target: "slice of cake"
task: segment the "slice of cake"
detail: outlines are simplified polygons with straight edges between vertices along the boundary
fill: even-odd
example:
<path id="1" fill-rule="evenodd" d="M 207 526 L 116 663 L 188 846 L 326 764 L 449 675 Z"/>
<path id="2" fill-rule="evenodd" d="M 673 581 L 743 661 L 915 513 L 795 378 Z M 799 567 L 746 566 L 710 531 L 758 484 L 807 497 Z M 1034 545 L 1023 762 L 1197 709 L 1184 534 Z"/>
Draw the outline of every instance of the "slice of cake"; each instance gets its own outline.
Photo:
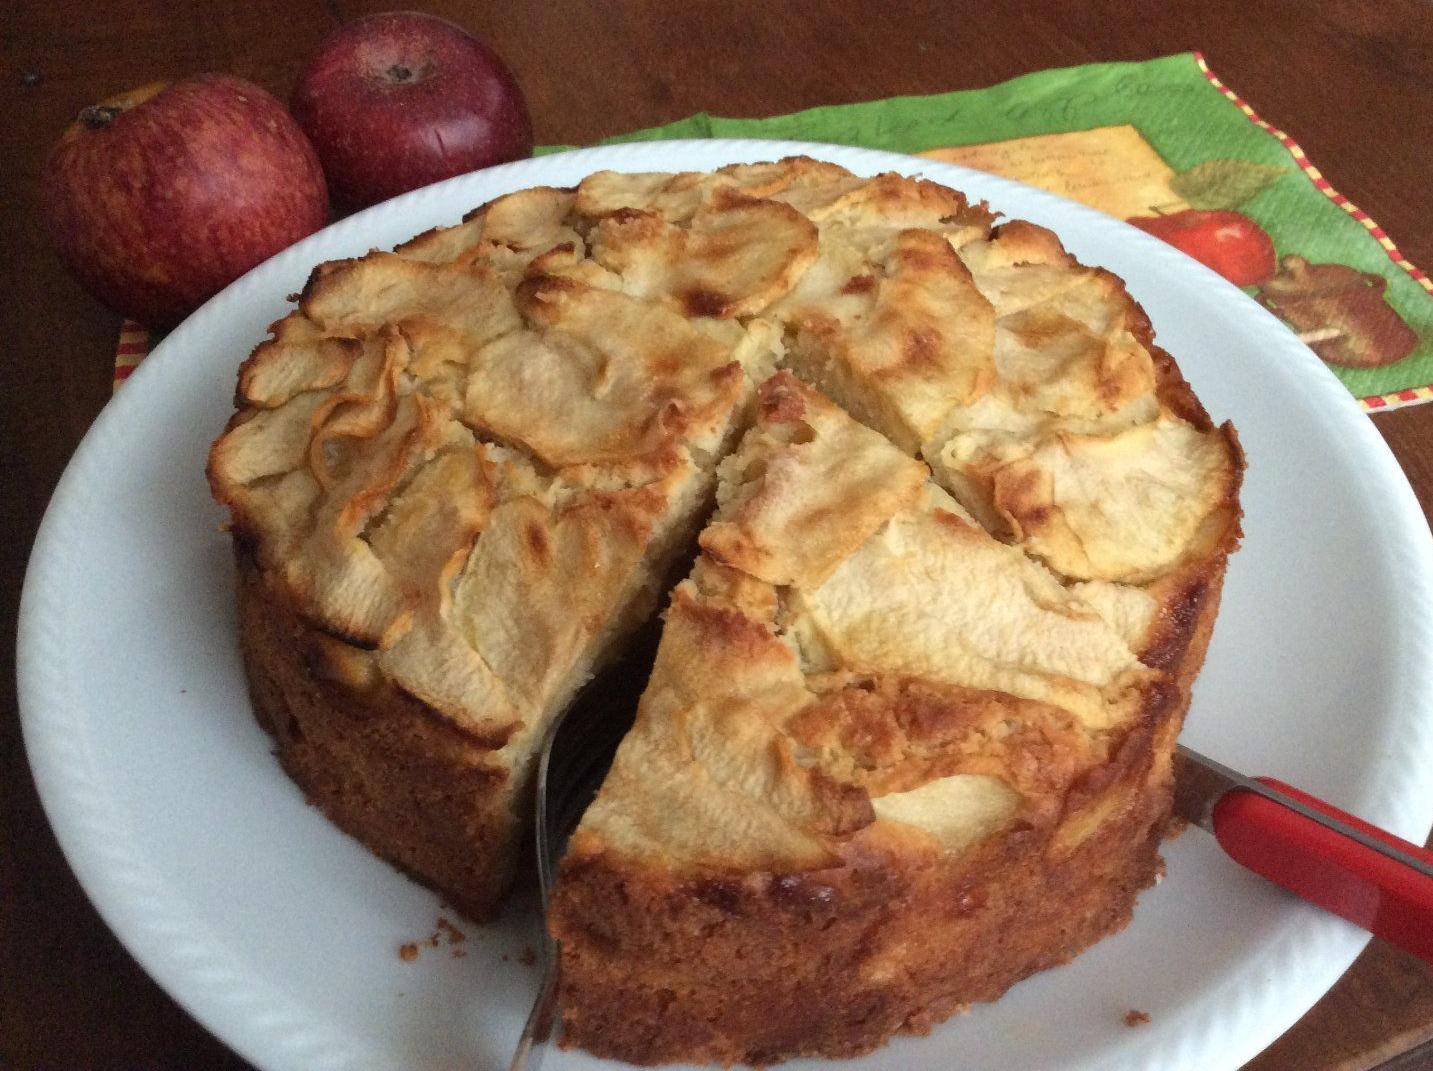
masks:
<path id="1" fill-rule="evenodd" d="M 1143 661 L 1141 655 L 1180 642 L 1179 665 L 1198 663 L 1214 610 L 1206 601 L 1173 639 L 1153 618 L 1134 631 L 1017 548 L 995 540 L 910 457 L 785 372 L 762 385 L 756 423 L 721 468 L 718 511 L 701 536 L 702 557 L 673 595 L 656 663 L 633 728 L 568 849 L 551 905 L 550 926 L 560 944 L 566 1040 L 596 1053 L 637 1063 L 765 1062 L 798 1055 L 846 1056 L 868 1050 L 899 1030 L 923 1030 L 969 1002 L 993 999 L 1028 973 L 1062 961 L 1127 922 L 1135 894 L 1155 879 L 1170 790 L 1169 753 L 1188 701 L 1177 675 Z"/>

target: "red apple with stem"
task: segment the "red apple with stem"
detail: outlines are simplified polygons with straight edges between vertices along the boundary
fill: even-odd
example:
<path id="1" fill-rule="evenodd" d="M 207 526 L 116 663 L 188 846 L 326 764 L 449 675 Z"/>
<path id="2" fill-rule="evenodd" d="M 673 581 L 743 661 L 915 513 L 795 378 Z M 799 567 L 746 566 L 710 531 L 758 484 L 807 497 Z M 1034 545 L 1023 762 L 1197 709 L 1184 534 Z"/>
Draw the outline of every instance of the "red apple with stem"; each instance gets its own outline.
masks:
<path id="1" fill-rule="evenodd" d="M 1272 278 L 1276 269 L 1275 249 L 1269 235 L 1252 219 L 1236 211 L 1186 209 L 1166 215 L 1129 218 L 1127 222 L 1169 243 L 1217 272 L 1240 287 L 1258 285 Z"/>
<path id="2" fill-rule="evenodd" d="M 41 209 L 61 259 L 85 287 L 116 312 L 157 328 L 171 325 L 250 268 L 327 223 L 328 203 L 324 178 L 314 151 L 281 103 L 257 85 L 228 75 L 208 74 L 170 84 L 154 83 L 85 108 L 48 157 L 41 176 Z"/>
<path id="3" fill-rule="evenodd" d="M 291 104 L 293 113 L 319 153 L 335 202 L 347 209 L 360 208 L 454 175 L 531 155 L 533 140 L 531 123 L 520 86 L 496 53 L 461 27 L 440 18 L 416 12 L 394 12 L 365 17 L 346 24 L 325 38 L 301 75 Z"/>

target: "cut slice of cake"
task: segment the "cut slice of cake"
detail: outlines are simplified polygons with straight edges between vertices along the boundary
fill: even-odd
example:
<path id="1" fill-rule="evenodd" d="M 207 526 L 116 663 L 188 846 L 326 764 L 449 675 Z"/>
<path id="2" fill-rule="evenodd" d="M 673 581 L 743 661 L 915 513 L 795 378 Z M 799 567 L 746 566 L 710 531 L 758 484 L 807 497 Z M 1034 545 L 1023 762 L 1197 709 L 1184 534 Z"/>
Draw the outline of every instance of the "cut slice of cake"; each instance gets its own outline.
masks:
<path id="1" fill-rule="evenodd" d="M 1170 789 L 1169 750 L 1187 702 L 1175 675 L 1140 659 L 1161 642 L 1153 619 L 1134 632 L 1018 549 L 995 540 L 910 457 L 785 372 L 762 385 L 756 423 L 720 469 L 719 510 L 700 538 L 703 551 L 690 578 L 675 589 L 652 675 L 631 731 L 564 857 L 549 920 L 561 951 L 565 1038 L 598 1054 L 636 1062 L 763 1062 L 799 1055 L 846 1056 L 870 1049 L 898 1030 L 922 1030 L 969 1002 L 993 999 L 1025 974 L 1062 961 L 1127 921 L 1135 894 L 1154 880 Z M 1186 645 L 1213 612 L 1204 606 L 1186 628 Z"/>

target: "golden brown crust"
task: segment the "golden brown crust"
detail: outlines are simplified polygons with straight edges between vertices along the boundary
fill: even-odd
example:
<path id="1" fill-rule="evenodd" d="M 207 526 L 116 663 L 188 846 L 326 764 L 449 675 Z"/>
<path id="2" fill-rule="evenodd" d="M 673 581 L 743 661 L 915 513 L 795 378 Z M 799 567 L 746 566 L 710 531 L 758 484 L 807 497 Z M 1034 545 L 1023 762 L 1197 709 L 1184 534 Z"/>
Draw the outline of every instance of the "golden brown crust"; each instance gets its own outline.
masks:
<path id="1" fill-rule="evenodd" d="M 1154 881 L 1161 869 L 1157 850 L 1168 806 L 1168 785 L 1151 774 L 1149 735 L 1127 753 L 1120 777 L 1053 828 L 1016 830 L 962 856 L 901 858 L 885 854 L 861 855 L 825 871 L 704 876 L 680 880 L 594 857 L 571 864 L 552 909 L 551 928 L 562 944 L 566 1044 L 633 1063 L 708 1062 L 764 1064 L 798 1056 L 845 1057 L 870 1051 L 898 1032 L 922 1033 L 971 1002 L 994 1000 L 1022 977 L 1060 963 L 1128 922 L 1135 895 Z M 1091 832 L 1082 828 L 1091 812 L 1105 816 Z"/>
<path id="2" fill-rule="evenodd" d="M 1004 778 L 1024 799 L 1028 811 L 1057 803 L 1061 792 L 1092 759 L 1090 741 L 1073 716 L 1059 708 L 995 691 L 900 676 L 856 677 L 830 682 L 810 705 L 787 723 L 793 739 L 806 748 L 819 750 L 827 757 L 825 769 L 876 797 L 906 792 L 938 779 L 961 774 L 978 774 Z"/>
<path id="3" fill-rule="evenodd" d="M 1071 580 L 1142 585 L 1216 556 L 1236 536 L 1242 460 L 1227 428 L 1216 430 L 1166 354 L 1156 348 L 1148 318 L 1117 277 L 1102 269 L 1082 266 L 1066 253 L 1055 236 L 1029 224 L 1009 224 L 959 249 L 980 290 L 995 308 L 994 346 L 997 375 L 991 389 L 968 405 L 954 409 L 937 434 L 923 441 L 921 449 L 940 481 L 987 527 Z"/>
<path id="4" fill-rule="evenodd" d="M 509 788 L 510 772 L 493 757 L 502 740 L 483 740 L 456 730 L 447 719 L 384 684 L 364 667 L 367 654 L 326 636 L 298 617 L 286 596 L 263 578 L 246 552 L 237 554 L 240 640 L 255 713 L 274 739 L 281 763 L 312 804 L 378 854 L 442 893 L 446 900 L 476 920 L 492 917 L 511 881 L 524 814 Z"/>
<path id="5" fill-rule="evenodd" d="M 749 436 L 721 465 L 724 489 L 719 515 L 702 532 L 701 545 L 715 560 L 771 583 L 815 586 L 898 509 L 915 500 L 928 474 L 922 464 L 893 450 L 877 433 L 846 418 L 839 409 L 787 372 L 780 372 L 758 388 L 756 405 L 762 436 Z M 823 439 L 820 450 L 811 448 L 818 436 Z M 801 532 L 802 538 L 790 539 L 790 532 Z"/>
<path id="6" fill-rule="evenodd" d="M 1217 612 L 1223 563 L 1190 598 L 1190 610 L 1170 631 L 1166 653 L 1179 664 L 1172 686 L 1153 692 L 1141 717 L 1113 744 L 1110 759 L 1071 782 L 1055 822 L 1026 822 L 960 856 L 902 856 L 888 845 L 862 851 L 859 845 L 836 867 L 806 872 L 763 871 L 677 875 L 602 854 L 575 854 L 567 861 L 549 919 L 563 955 L 564 1044 L 645 1066 L 672 1062 L 765 1064 L 801 1056 L 848 1057 L 873 1050 L 896 1033 L 922 1033 L 972 1003 L 994 1000 L 1025 976 L 1064 962 L 1128 923 L 1136 895 L 1164 872 L 1158 851 L 1168 823 L 1172 783 L 1170 757 Z"/>

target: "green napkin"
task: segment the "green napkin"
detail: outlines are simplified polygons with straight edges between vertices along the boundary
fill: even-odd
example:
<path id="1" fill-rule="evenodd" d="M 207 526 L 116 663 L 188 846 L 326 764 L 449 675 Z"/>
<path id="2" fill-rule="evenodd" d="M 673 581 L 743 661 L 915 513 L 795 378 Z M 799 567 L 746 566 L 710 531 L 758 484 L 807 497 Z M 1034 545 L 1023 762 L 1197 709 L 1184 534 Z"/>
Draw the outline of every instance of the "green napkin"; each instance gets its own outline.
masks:
<path id="1" fill-rule="evenodd" d="M 987 89 L 823 107 L 765 119 L 726 119 L 702 113 L 666 125 L 614 137 L 608 142 L 715 137 L 790 139 L 848 144 L 930 156 L 1000 173 L 1060 193 L 1141 225 L 1221 271 L 1289 323 L 1370 409 L 1433 399 L 1433 287 L 1368 217 L 1331 188 L 1290 137 L 1269 126 L 1217 79 L 1197 52 L 1136 63 L 1098 64 L 1033 73 Z"/>

